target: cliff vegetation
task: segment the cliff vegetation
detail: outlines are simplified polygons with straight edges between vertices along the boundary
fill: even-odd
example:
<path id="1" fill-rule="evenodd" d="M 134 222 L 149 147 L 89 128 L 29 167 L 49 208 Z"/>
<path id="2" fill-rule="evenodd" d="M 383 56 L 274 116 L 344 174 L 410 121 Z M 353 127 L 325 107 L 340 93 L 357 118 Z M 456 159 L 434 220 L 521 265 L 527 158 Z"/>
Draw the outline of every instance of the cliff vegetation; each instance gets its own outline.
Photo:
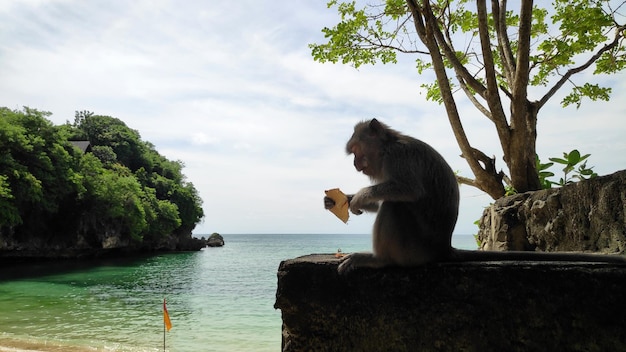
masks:
<path id="1" fill-rule="evenodd" d="M 122 121 L 114 117 L 97 115 L 87 111 L 77 112 L 73 124 L 55 125 L 47 118 L 50 113 L 28 108 L 16 110 L 0 107 L 0 255 L 7 257 L 34 256 L 39 257 L 74 256 L 111 250 L 199 249 L 199 242 L 191 238 L 191 232 L 203 217 L 202 201 L 192 183 L 187 181 L 182 173 L 183 162 L 169 160 L 157 152 L 153 144 L 141 140 L 139 132 L 130 128 Z"/>

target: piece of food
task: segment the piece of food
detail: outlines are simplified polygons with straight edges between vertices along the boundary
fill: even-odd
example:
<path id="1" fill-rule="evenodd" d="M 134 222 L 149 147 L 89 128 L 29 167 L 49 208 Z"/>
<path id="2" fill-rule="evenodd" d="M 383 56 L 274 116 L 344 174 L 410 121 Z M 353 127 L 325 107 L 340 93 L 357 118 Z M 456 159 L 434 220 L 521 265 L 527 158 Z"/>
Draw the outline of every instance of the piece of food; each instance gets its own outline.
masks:
<path id="1" fill-rule="evenodd" d="M 329 210 L 345 223 L 347 223 L 349 216 L 349 210 L 348 212 L 349 206 L 348 197 L 341 191 L 337 188 L 329 190 L 325 191 L 327 197 L 331 198 L 336 204 Z"/>

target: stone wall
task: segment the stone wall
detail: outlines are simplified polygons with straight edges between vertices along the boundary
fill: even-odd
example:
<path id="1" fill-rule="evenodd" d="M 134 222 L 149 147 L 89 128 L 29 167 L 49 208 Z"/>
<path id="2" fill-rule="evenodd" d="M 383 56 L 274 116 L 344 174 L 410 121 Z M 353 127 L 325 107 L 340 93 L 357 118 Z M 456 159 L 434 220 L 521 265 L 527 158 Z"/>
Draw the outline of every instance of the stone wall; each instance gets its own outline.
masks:
<path id="1" fill-rule="evenodd" d="M 481 221 L 478 237 L 482 244 L 481 248 L 485 250 L 575 251 L 611 253 L 623 253 L 626 249 L 626 169 L 613 174 L 579 182 L 563 187 L 515 195 L 500 199 L 484 211 Z"/>
<path id="2" fill-rule="evenodd" d="M 342 277 L 337 274 L 338 260 L 331 255 L 311 255 L 281 262 L 278 272 L 278 285 L 275 307 L 282 311 L 282 351 L 478 351 L 625 351 L 626 344 L 626 266 L 588 263 L 533 263 L 529 262 L 491 263 L 442 263 L 416 268 L 360 269 Z"/>

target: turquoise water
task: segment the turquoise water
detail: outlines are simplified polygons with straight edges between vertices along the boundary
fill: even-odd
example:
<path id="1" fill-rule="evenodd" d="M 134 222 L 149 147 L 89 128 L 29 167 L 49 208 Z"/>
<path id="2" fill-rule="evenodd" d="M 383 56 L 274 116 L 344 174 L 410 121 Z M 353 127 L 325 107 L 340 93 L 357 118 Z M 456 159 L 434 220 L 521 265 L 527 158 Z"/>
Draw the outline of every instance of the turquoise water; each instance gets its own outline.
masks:
<path id="1" fill-rule="evenodd" d="M 274 309 L 276 286 L 276 273 L 281 260 L 313 253 L 334 253 L 339 247 L 344 252 L 363 251 L 371 249 L 370 238 L 366 235 L 224 235 L 226 246 L 218 248 L 207 248 L 199 252 L 168 254 L 129 260 L 112 260 L 90 263 L 51 263 L 23 266 L 18 268 L 4 267 L 0 275 L 0 338 L 40 343 L 74 346 L 87 346 L 108 351 L 163 351 L 163 326 L 162 303 L 165 296 L 173 327 L 166 335 L 166 350 L 174 351 L 279 351 L 281 343 L 281 324 L 280 311 Z M 455 236 L 452 241 L 457 248 L 475 248 L 472 236 Z"/>

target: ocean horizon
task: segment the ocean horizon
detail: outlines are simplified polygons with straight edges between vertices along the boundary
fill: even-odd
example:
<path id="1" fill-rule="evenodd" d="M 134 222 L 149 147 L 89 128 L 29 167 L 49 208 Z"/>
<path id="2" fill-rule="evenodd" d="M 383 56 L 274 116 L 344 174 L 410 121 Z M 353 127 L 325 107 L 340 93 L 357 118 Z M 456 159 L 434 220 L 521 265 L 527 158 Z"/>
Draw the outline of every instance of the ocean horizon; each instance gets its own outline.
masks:
<path id="1" fill-rule="evenodd" d="M 165 351 L 279 351 L 281 347 L 281 312 L 274 309 L 278 265 L 284 260 L 314 253 L 334 253 L 339 249 L 345 253 L 371 250 L 371 235 L 302 234 L 222 234 L 226 246 L 203 249 L 197 252 L 171 253 L 143 257 L 92 261 L 67 261 L 14 265 L 4 269 L 0 277 L 0 352 L 65 351 L 126 351 L 130 352 L 159 351 Z M 454 235 L 453 246 L 463 249 L 477 248 L 473 235 Z M 165 297 L 173 329 L 164 333 L 162 302 Z"/>

